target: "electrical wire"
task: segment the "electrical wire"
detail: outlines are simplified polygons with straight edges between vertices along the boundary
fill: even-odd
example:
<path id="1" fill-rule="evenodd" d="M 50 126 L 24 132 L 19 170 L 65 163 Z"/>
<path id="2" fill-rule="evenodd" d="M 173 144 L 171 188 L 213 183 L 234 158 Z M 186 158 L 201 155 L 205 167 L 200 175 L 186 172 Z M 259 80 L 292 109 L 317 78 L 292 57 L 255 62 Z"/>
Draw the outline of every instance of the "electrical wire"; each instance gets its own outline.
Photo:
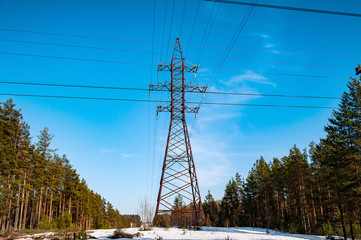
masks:
<path id="1" fill-rule="evenodd" d="M 16 53 L 4 52 L 0 52 L 0 54 L 6 55 L 25 56 L 32 57 L 47 58 L 58 59 L 67 60 L 86 61 L 94 62 L 111 63 L 125 64 L 138 65 L 150 66 L 153 64 L 143 63 L 139 63 L 122 61 L 106 60 L 95 59 L 83 58 L 65 57 L 58 56 L 40 55 L 34 54 Z"/>
<path id="2" fill-rule="evenodd" d="M 188 39 L 188 44 L 186 52 L 185 56 L 186 55 L 188 54 L 189 46 L 190 43 L 192 38 L 195 26 L 197 19 L 200 6 L 201 2 L 201 0 L 198 0 L 198 4 L 195 16 L 192 27 L 189 40 Z"/>
<path id="3" fill-rule="evenodd" d="M 32 31 L 16 29 L 10 29 L 0 28 L 0 31 L 7 31 L 20 32 L 37 34 L 58 35 L 58 36 L 75 37 L 88 38 L 99 39 L 112 40 L 132 42 L 147 43 L 152 43 L 164 45 L 172 45 L 171 43 L 157 42 L 127 39 L 119 39 L 115 38 L 101 37 L 82 35 L 76 35 L 60 33 L 46 32 Z M 283 51 L 269 50 L 252 49 L 244 48 L 233 48 L 233 50 L 238 51 L 242 51 L 261 52 L 277 54 L 303 55 L 308 56 L 314 56 L 325 57 L 340 58 L 361 59 L 361 57 L 355 56 L 349 56 L 333 55 L 312 53 L 294 52 Z M 226 49 L 225 47 L 215 46 L 192 45 L 187 44 L 189 45 L 182 45 L 184 46 L 200 48 L 222 49 Z M 164 19 L 164 23 L 166 22 Z M 166 3 L 168 2 L 167 0 Z"/>
<path id="4" fill-rule="evenodd" d="M 29 94 L 7 93 L 0 93 L 0 95 L 5 96 L 12 96 L 27 97 L 50 98 L 68 99 L 89 100 L 111 101 L 134 102 L 151 102 L 155 103 L 159 102 L 164 103 L 169 103 L 169 101 L 162 101 L 142 99 L 130 99 L 112 98 L 90 97 L 71 96 L 55 95 L 43 95 Z M 284 105 L 262 104 L 254 104 L 232 103 L 209 102 L 208 102 L 204 102 L 203 105 L 209 105 L 232 106 L 242 106 L 265 107 L 270 107 L 289 108 L 293 108 L 316 109 L 334 109 L 338 107 L 320 106 L 314 106 L 292 105 Z M 198 104 L 201 102 L 189 102 L 187 103 L 194 104 Z"/>
<path id="5" fill-rule="evenodd" d="M 168 51 L 169 47 L 171 34 L 172 30 L 173 20 L 174 12 L 175 4 L 175 0 L 173 0 L 173 4 L 171 18 L 170 27 L 168 39 L 168 43 L 167 47 L 166 56 L 168 55 Z"/>
<path id="6" fill-rule="evenodd" d="M 203 53 L 207 42 L 211 31 L 214 25 L 215 20 L 219 10 L 220 4 L 221 3 L 218 3 L 215 14 L 214 15 L 213 19 L 209 28 L 209 30 L 208 27 L 208 26 L 213 15 L 213 11 L 215 6 L 215 3 L 214 5 L 206 26 L 206 28 L 201 41 L 201 46 L 203 46 L 199 48 L 197 54 L 199 56 L 201 56 Z M 197 65 L 198 64 L 200 60 L 199 57 L 196 61 Z M 208 31 L 206 30 L 208 29 Z"/>
<path id="7" fill-rule="evenodd" d="M 142 91 L 149 91 L 149 89 L 143 88 L 122 87 L 106 86 L 79 85 L 67 84 L 40 83 L 23 82 L 5 81 L 0 81 L 0 84 L 21 85 L 39 86 L 54 87 L 58 87 L 81 88 L 96 89 L 119 90 Z M 211 91 L 207 91 L 207 94 L 226 95 L 250 96 L 265 97 L 271 97 L 292 98 L 296 98 L 319 99 L 341 99 L 340 97 L 324 96 L 317 96 L 297 95 L 293 95 L 271 94 L 251 93 L 231 92 Z M 168 90 L 161 89 L 159 90 L 154 90 L 152 91 L 169 92 Z M 201 92 L 184 91 L 189 93 L 204 94 Z"/>
<path id="8" fill-rule="evenodd" d="M 155 54 L 160 54 L 162 53 L 154 52 L 154 50 L 150 51 L 131 50 L 127 49 L 111 48 L 102 47 L 88 46 L 80 45 L 66 44 L 58 43 L 42 42 L 32 41 L 22 40 L 18 40 L 10 39 L 0 38 L 0 41 L 3 41 L 21 43 L 35 44 L 44 45 L 55 46 L 66 47 L 79 48 L 90 49 L 101 50 L 114 51 L 129 52 L 136 53 Z M 151 41 L 152 45 L 153 47 L 154 45 L 154 41 Z"/>
<path id="9" fill-rule="evenodd" d="M 151 198 L 152 190 L 153 179 L 151 177 L 151 181 L 149 181 L 149 172 L 150 166 L 149 168 L 150 160 L 150 114 L 150 93 L 148 96 L 148 103 L 149 101 L 148 108 L 148 117 L 147 128 L 148 126 L 147 137 L 147 190 L 150 183 L 151 187 L 150 188 L 150 192 L 148 192 L 148 198 Z M 155 26 L 156 6 L 156 0 L 153 0 L 153 23 L 152 42 L 152 64 L 150 73 L 151 77 L 150 76 L 151 82 L 152 83 L 153 81 L 153 76 L 154 66 L 153 68 L 154 60 L 154 51 L 155 31 Z M 153 162 L 152 165 L 154 165 Z"/>
<path id="10" fill-rule="evenodd" d="M 181 36 L 183 25 L 185 13 L 187 5 L 187 0 L 183 0 L 185 1 L 184 6 L 182 13 L 181 21 L 180 26 L 179 32 L 179 36 Z"/>
<path id="11" fill-rule="evenodd" d="M 165 30 L 166 18 L 167 8 L 168 2 L 167 0 L 165 5 L 164 12 L 163 27 L 162 36 L 161 49 L 161 53 L 159 62 L 162 62 L 163 51 L 164 41 Z"/>
<path id="12" fill-rule="evenodd" d="M 152 58 L 154 54 L 163 54 L 160 52 L 154 52 L 154 41 L 152 43 L 152 51 L 131 50 L 127 49 L 110 48 L 98 47 L 90 46 L 78 45 L 74 45 L 55 43 L 43 42 L 39 42 L 20 40 L 6 39 L 0 38 L 0 41 L 16 42 L 21 43 L 40 44 L 44 45 L 57 46 L 66 47 L 83 48 L 87 49 L 104 50 L 113 51 L 130 52 L 137 53 L 152 54 Z M 238 61 L 257 62 L 261 63 L 280 64 L 294 65 L 303 66 L 319 67 L 328 68 L 334 68 L 351 69 L 348 67 L 336 66 L 311 64 L 307 64 L 288 62 L 265 61 L 259 60 L 248 59 L 228 58 L 229 61 Z M 208 56 L 192 55 L 188 55 L 187 57 L 199 58 L 212 59 L 221 59 L 223 58 L 217 57 Z M 153 59 L 152 62 L 153 64 Z M 154 36 L 153 39 L 154 40 Z"/>
<path id="13" fill-rule="evenodd" d="M 236 31 L 222 56 L 220 61 L 216 67 L 216 69 L 214 72 L 213 76 L 209 79 L 207 84 L 208 86 L 212 85 L 217 76 L 219 72 L 222 68 L 228 56 L 232 49 L 240 34 L 248 20 L 250 16 L 253 11 L 254 7 L 254 5 L 257 1 L 258 0 L 254 0 L 252 5 L 248 8 L 246 13 L 241 22 L 237 28 Z M 204 98 L 202 98 L 200 104 L 199 102 L 199 107 L 201 106 L 204 101 Z"/>
<path id="14" fill-rule="evenodd" d="M 346 16 L 353 17 L 361 17 L 361 14 L 357 13 L 344 12 L 338 11 L 322 10 L 316 9 L 304 8 L 285 6 L 276 5 L 264 4 L 256 4 L 253 6 L 267 8 L 279 9 L 297 11 L 308 12 L 325 14 L 334 15 Z M 230 4 L 241 5 L 252 6 L 252 4 L 253 3 L 228 0 L 202 0 L 204 1 L 213 2 L 217 2 Z"/>
<path id="15" fill-rule="evenodd" d="M 6 55 L 25 56 L 30 57 L 49 58 L 53 59 L 70 60 L 82 61 L 97 62 L 107 63 L 126 64 L 134 65 L 151 66 L 157 66 L 152 64 L 144 63 L 131 62 L 121 61 L 108 60 L 92 59 L 84 58 L 64 57 L 56 56 L 42 55 L 30 54 L 20 53 L 0 52 L 0 54 Z M 340 79 L 344 80 L 346 78 L 342 77 L 325 76 L 317 75 L 300 74 L 284 73 L 263 72 L 259 71 L 241 70 L 226 69 L 222 69 L 219 71 L 234 72 L 238 72 L 249 73 L 249 72 L 261 74 L 280 75 L 284 76 L 301 77 L 315 78 L 336 79 Z M 217 69 L 211 68 L 198 68 L 201 70 L 215 70 Z"/>
<path id="16" fill-rule="evenodd" d="M 254 0 L 252 4 L 248 9 L 244 17 L 241 22 L 237 28 L 235 33 L 232 38 L 229 44 L 228 45 L 226 50 L 222 56 L 220 61 L 217 66 L 215 71 L 214 76 L 209 79 L 210 82 L 211 83 L 206 85 L 212 85 L 216 78 L 219 72 L 222 68 L 231 51 L 234 46 L 234 45 L 238 39 L 239 36 L 247 22 L 254 9 L 254 7 L 257 2 L 257 0 Z"/>

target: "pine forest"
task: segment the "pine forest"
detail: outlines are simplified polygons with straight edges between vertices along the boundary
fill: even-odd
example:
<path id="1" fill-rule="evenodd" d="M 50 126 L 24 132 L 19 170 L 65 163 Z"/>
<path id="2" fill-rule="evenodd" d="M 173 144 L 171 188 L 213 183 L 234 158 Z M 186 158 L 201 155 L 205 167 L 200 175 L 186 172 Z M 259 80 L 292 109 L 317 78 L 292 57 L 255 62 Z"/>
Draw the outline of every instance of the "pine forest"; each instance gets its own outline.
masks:
<path id="1" fill-rule="evenodd" d="M 29 126 L 23 119 L 21 112 L 17 110 L 13 101 L 10 99 L 0 105 L 0 226 L 1 232 L 14 230 L 35 229 L 85 229 L 130 227 L 131 222 L 139 226 L 140 220 L 139 215 L 123 215 L 101 196 L 88 188 L 85 180 L 81 179 L 65 155 L 59 156 L 55 149 L 51 149 L 51 144 L 53 137 L 48 128 L 44 128 L 37 137 L 37 141 L 33 143 L 29 131 Z"/>
<path id="2" fill-rule="evenodd" d="M 243 226 L 260 227 L 281 230 L 294 233 L 303 233 L 323 235 L 337 235 L 354 239 L 361 237 L 361 120 L 361 85 L 359 79 L 351 79 L 348 84 L 348 91 L 344 92 L 337 110 L 334 110 L 325 127 L 326 136 L 317 143 L 311 142 L 308 149 L 301 150 L 295 145 L 291 148 L 288 155 L 281 158 L 274 158 L 269 163 L 261 156 L 254 164 L 247 177 L 243 180 L 238 173 L 226 185 L 224 196 L 221 200 L 215 201 L 210 191 L 204 200 L 203 206 L 207 221 L 206 225 L 230 227 Z"/>

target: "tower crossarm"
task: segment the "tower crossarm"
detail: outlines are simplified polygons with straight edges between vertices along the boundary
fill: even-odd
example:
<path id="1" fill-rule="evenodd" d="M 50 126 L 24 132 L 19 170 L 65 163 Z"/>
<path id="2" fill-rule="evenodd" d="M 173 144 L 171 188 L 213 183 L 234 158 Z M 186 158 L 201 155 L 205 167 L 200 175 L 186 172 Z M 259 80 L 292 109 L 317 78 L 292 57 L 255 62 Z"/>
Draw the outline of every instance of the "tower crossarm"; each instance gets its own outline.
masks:
<path id="1" fill-rule="evenodd" d="M 196 74 L 198 70 L 199 66 L 199 64 L 194 64 L 196 65 L 190 66 L 183 65 L 182 67 L 184 70 L 184 72 L 192 73 Z M 158 71 L 172 71 L 172 67 L 174 67 L 174 64 L 164 64 L 161 62 L 159 63 L 158 64 Z M 182 59 L 181 59 L 176 59 L 179 60 L 181 63 Z"/>
<path id="2" fill-rule="evenodd" d="M 205 93 L 208 87 L 206 84 L 206 86 L 202 86 L 197 84 L 189 84 L 182 86 L 175 86 L 170 84 L 164 83 L 155 84 L 151 83 L 150 85 L 149 83 L 149 91 L 166 91 L 183 92 L 181 91 L 188 92 L 196 92 Z"/>
<path id="3" fill-rule="evenodd" d="M 157 107 L 157 113 L 160 112 L 171 112 L 172 110 L 172 106 L 170 105 L 165 106 L 159 105 Z M 195 107 L 191 107 L 185 106 L 185 113 L 195 113 L 197 114 L 200 108 L 199 106 Z"/>

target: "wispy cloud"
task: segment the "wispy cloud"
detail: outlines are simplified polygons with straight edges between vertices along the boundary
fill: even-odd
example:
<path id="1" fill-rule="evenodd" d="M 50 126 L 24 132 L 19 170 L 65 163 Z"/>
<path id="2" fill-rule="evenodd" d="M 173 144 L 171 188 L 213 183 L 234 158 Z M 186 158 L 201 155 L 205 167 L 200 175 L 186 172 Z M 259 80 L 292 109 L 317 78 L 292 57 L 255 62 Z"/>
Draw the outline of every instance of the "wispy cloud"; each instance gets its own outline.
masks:
<path id="1" fill-rule="evenodd" d="M 207 116 L 200 119 L 199 122 L 199 123 L 203 123 L 213 121 L 218 121 L 222 120 L 233 119 L 241 117 L 241 114 L 239 113 L 216 113 L 211 115 L 207 114 Z"/>
<path id="2" fill-rule="evenodd" d="M 231 164 L 227 156 L 224 152 L 224 148 L 225 144 L 221 142 L 210 137 L 202 138 L 201 139 L 197 138 L 193 138 L 192 145 L 193 150 L 195 155 L 196 163 L 197 173 L 199 180 L 200 186 L 207 188 L 212 186 L 216 186 L 222 184 L 229 177 L 229 173 L 231 169 Z"/>
<path id="3" fill-rule="evenodd" d="M 99 148 L 100 156 L 101 156 L 112 153 L 119 151 L 119 149 L 115 148 Z"/>
<path id="4" fill-rule="evenodd" d="M 136 156 L 137 155 L 131 154 L 126 154 L 122 153 L 120 154 L 121 158 L 126 158 L 124 159 L 131 158 L 132 158 Z"/>
<path id="5" fill-rule="evenodd" d="M 265 77 L 260 74 L 254 72 L 250 70 L 247 70 L 245 73 L 231 78 L 229 81 L 225 82 L 225 84 L 229 85 L 233 85 L 238 83 L 251 82 L 260 84 L 265 85 L 270 85 L 274 87 L 276 87 L 276 84 L 268 80 L 269 79 Z"/>
<path id="6" fill-rule="evenodd" d="M 265 48 L 271 48 L 275 46 L 274 44 L 269 43 L 265 45 Z"/>
<path id="7" fill-rule="evenodd" d="M 258 37 L 264 39 L 269 39 L 270 37 L 270 35 L 264 33 L 258 32 L 252 32 L 250 33 L 244 33 L 245 36 L 253 36 Z"/>
<path id="8" fill-rule="evenodd" d="M 120 158 L 125 159 L 132 158 L 136 156 L 137 155 L 125 153 L 120 153 L 119 154 L 120 150 L 119 148 L 99 148 L 99 152 L 100 152 L 98 157 L 100 158 L 104 158 L 107 157 L 107 158 L 111 156 L 118 158 L 118 157 L 115 156 L 120 156 Z"/>

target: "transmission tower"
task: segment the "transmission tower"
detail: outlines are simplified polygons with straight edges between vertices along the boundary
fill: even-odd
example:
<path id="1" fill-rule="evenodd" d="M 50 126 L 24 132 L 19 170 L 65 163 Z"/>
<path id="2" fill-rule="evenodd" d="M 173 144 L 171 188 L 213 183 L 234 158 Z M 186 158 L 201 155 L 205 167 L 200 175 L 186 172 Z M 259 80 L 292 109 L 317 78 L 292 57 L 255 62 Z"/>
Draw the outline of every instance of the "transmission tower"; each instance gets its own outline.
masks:
<path id="1" fill-rule="evenodd" d="M 167 71 L 171 72 L 171 79 L 155 84 L 149 84 L 149 91 L 163 91 L 165 90 L 170 92 L 171 99 L 170 103 L 165 106 L 157 105 L 157 116 L 159 112 L 170 112 L 170 123 L 162 171 L 155 215 L 153 222 L 154 226 L 157 223 L 158 215 L 162 214 L 164 219 L 169 218 L 176 214 L 183 213 L 191 214 L 192 224 L 197 224 L 199 220 L 205 220 L 201 199 L 190 142 L 185 115 L 187 113 L 198 113 L 199 107 L 186 106 L 185 92 L 196 92 L 205 93 L 207 86 L 201 86 L 193 83 L 185 79 L 185 73 L 194 73 L 195 78 L 198 69 L 198 65 L 186 66 L 179 39 L 177 38 L 170 64 L 158 63 L 158 71 Z M 175 198 L 180 196 L 186 203 L 181 207 L 177 207 L 173 204 Z"/>

